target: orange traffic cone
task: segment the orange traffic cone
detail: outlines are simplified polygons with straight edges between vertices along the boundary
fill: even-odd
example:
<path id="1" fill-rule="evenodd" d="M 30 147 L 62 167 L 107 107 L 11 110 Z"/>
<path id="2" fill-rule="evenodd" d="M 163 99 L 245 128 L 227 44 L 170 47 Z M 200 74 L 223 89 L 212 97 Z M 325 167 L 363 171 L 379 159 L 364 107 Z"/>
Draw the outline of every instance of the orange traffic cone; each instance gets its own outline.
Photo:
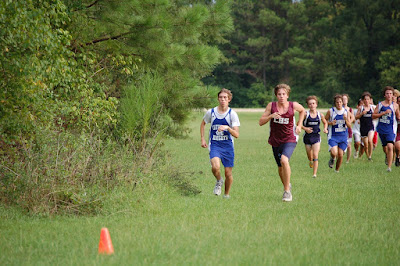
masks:
<path id="1" fill-rule="evenodd" d="M 107 228 L 102 228 L 101 230 L 99 246 L 98 251 L 99 254 L 113 254 L 114 252 L 114 250 L 111 239 L 110 234 Z"/>

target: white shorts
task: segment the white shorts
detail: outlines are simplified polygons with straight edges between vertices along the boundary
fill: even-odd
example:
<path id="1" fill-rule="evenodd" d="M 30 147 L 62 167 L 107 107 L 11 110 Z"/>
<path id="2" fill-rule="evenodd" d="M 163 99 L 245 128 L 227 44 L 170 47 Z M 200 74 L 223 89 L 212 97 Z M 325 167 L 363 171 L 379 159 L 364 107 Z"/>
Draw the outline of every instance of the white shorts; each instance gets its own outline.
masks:
<path id="1" fill-rule="evenodd" d="M 355 133 L 353 132 L 354 141 L 357 142 L 361 142 L 361 135 L 357 133 Z"/>

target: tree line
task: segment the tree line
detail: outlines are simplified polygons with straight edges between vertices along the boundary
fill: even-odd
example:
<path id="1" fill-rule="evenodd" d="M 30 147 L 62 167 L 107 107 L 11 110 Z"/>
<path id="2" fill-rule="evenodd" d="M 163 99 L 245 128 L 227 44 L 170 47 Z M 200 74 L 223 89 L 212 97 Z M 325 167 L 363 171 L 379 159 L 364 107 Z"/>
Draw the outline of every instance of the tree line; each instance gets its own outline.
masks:
<path id="1" fill-rule="evenodd" d="M 228 37 L 229 43 L 220 46 L 229 61 L 217 67 L 212 76 L 205 78 L 206 83 L 230 88 L 234 94 L 232 106 L 243 107 L 265 106 L 272 98 L 272 88 L 281 81 L 288 84 L 294 89 L 291 98 L 303 103 L 307 95 L 317 95 L 324 104 L 331 104 L 334 93 L 349 93 L 353 105 L 364 91 L 368 91 L 376 98 L 381 98 L 380 92 L 383 87 L 389 85 L 398 88 L 400 80 L 400 0 L 365 0 L 347 1 L 328 0 L 276 1 L 246 1 L 232 1 L 232 13 L 235 29 Z"/>

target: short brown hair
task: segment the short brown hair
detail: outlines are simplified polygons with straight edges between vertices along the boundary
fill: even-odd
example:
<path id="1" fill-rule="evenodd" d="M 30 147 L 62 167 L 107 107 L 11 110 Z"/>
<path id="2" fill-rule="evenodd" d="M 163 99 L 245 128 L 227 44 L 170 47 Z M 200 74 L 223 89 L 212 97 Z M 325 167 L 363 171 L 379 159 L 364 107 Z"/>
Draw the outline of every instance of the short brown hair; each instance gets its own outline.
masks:
<path id="1" fill-rule="evenodd" d="M 314 95 L 310 95 L 312 96 L 308 96 L 306 99 L 306 103 L 307 105 L 310 100 L 315 100 L 318 106 L 318 98 Z"/>
<path id="2" fill-rule="evenodd" d="M 279 84 L 275 87 L 274 92 L 276 97 L 277 95 L 277 93 L 279 89 L 284 89 L 289 97 L 291 89 L 289 85 L 285 84 L 281 83 L 283 84 Z"/>
<path id="3" fill-rule="evenodd" d="M 228 99 L 231 100 L 232 100 L 233 96 L 231 91 L 225 88 L 222 88 L 218 93 L 218 98 L 221 93 L 226 93 L 228 95 Z"/>
<path id="4" fill-rule="evenodd" d="M 344 95 L 345 96 L 346 96 L 349 101 L 350 99 L 349 95 L 345 93 L 346 94 L 342 94 L 342 99 Z"/>
<path id="5" fill-rule="evenodd" d="M 368 97 L 372 98 L 370 93 L 368 92 L 364 92 L 361 97 L 362 100 L 364 100 L 366 96 L 370 96 Z"/>
<path id="6" fill-rule="evenodd" d="M 343 96 L 340 94 L 336 94 L 333 98 L 333 105 L 335 105 L 337 99 L 339 99 L 340 98 L 343 102 Z"/>
<path id="7" fill-rule="evenodd" d="M 384 97 L 387 90 L 391 90 L 394 96 L 394 88 L 390 86 L 386 86 L 386 88 L 385 86 L 383 90 L 382 93 L 383 91 L 383 95 Z"/>

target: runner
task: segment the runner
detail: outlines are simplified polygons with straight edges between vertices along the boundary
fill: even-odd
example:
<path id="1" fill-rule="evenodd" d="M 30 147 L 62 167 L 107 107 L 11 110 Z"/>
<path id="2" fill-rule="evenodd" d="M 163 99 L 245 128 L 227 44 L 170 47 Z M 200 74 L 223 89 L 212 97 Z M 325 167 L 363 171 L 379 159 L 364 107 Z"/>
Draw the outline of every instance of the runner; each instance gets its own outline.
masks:
<path id="1" fill-rule="evenodd" d="M 393 149 L 395 138 L 395 132 L 394 123 L 395 117 L 400 120 L 400 116 L 399 109 L 397 103 L 393 103 L 393 94 L 394 90 L 393 87 L 387 86 L 383 89 L 383 93 L 385 100 L 380 102 L 374 112 L 372 118 L 379 118 L 377 129 L 382 145 L 385 154 L 387 159 L 387 163 L 388 167 L 386 171 L 391 172 L 391 167 L 393 159 Z"/>
<path id="2" fill-rule="evenodd" d="M 398 119 L 397 122 L 397 129 L 395 143 L 395 166 L 398 167 L 400 166 L 400 119 Z M 398 96 L 397 98 L 397 102 L 399 105 L 400 101 L 400 96 Z"/>
<path id="3" fill-rule="evenodd" d="M 334 107 L 330 108 L 327 112 L 325 117 L 328 122 L 329 127 L 328 138 L 329 150 L 331 154 L 331 157 L 328 164 L 330 168 L 333 168 L 334 163 L 337 158 L 335 172 L 339 172 L 343 160 L 343 156 L 346 151 L 348 145 L 347 142 L 348 133 L 346 128 L 350 126 L 350 118 L 346 111 L 343 107 L 343 100 L 342 95 L 337 94 L 334 98 Z"/>
<path id="4" fill-rule="evenodd" d="M 354 120 L 353 112 L 352 108 L 348 106 L 349 96 L 348 94 L 342 94 L 344 109 L 346 109 L 347 112 L 350 117 L 350 123 L 353 123 L 355 119 Z M 348 136 L 348 141 L 347 139 L 348 144 L 347 151 L 347 158 L 346 163 L 349 163 L 352 151 L 351 143 L 352 141 L 352 137 L 353 133 L 351 125 L 347 128 Z"/>
<path id="5" fill-rule="evenodd" d="M 289 162 L 291 156 L 297 144 L 297 136 L 301 131 L 301 126 L 303 122 L 305 113 L 303 106 L 296 102 L 289 102 L 288 100 L 291 90 L 289 86 L 285 84 L 280 84 L 275 87 L 274 93 L 277 98 L 277 102 L 270 102 L 267 106 L 259 121 L 259 125 L 262 126 L 271 121 L 270 126 L 270 134 L 268 142 L 272 147 L 273 153 L 278 167 L 278 171 L 284 190 L 282 200 L 287 202 L 292 201 L 292 197 L 290 180 L 291 176 L 291 170 Z M 299 112 L 299 120 L 296 127 L 295 124 L 295 120 L 294 115 L 295 111 Z"/>
<path id="6" fill-rule="evenodd" d="M 313 176 L 315 179 L 317 175 L 318 165 L 318 156 L 320 149 L 321 136 L 320 135 L 320 126 L 321 120 L 324 125 L 324 133 L 328 133 L 327 126 L 327 122 L 324 116 L 321 116 L 320 112 L 317 111 L 318 101 L 317 96 L 308 96 L 306 100 L 307 106 L 308 104 L 309 109 L 306 113 L 305 119 L 303 123 L 302 128 L 305 132 L 303 139 L 305 146 L 310 168 L 313 168 Z"/>
<path id="7" fill-rule="evenodd" d="M 355 151 L 354 156 L 354 158 L 357 158 L 362 155 L 363 150 L 363 146 L 361 144 L 360 122 L 360 120 L 359 119 L 355 119 L 354 122 L 354 124 L 352 128 L 353 132 L 354 144 Z M 356 117 L 358 110 L 358 108 L 362 105 L 362 101 L 360 98 L 357 103 L 357 107 L 354 111 L 354 117 Z"/>
<path id="8" fill-rule="evenodd" d="M 238 138 L 239 136 L 239 130 L 240 122 L 237 113 L 230 108 L 229 109 L 229 104 L 232 99 L 232 95 L 231 91 L 224 88 L 218 94 L 219 105 L 213 109 L 209 109 L 204 116 L 200 126 L 201 142 L 201 147 L 205 148 L 209 147 L 209 156 L 213 174 L 217 181 L 213 193 L 218 196 L 221 194 L 221 189 L 223 182 L 220 171 L 220 160 L 225 167 L 225 189 L 224 198 L 230 198 L 229 192 L 233 181 L 232 170 L 234 163 L 234 154 L 233 137 Z M 205 140 L 204 131 L 206 123 L 211 123 L 209 142 L 208 146 Z"/>
<path id="9" fill-rule="evenodd" d="M 360 129 L 361 137 L 366 155 L 371 162 L 372 159 L 373 142 L 374 132 L 374 127 L 373 123 L 372 116 L 374 109 L 370 103 L 371 95 L 369 92 L 364 92 L 361 98 L 363 101 L 363 105 L 358 108 L 356 119 L 360 119 Z"/>

